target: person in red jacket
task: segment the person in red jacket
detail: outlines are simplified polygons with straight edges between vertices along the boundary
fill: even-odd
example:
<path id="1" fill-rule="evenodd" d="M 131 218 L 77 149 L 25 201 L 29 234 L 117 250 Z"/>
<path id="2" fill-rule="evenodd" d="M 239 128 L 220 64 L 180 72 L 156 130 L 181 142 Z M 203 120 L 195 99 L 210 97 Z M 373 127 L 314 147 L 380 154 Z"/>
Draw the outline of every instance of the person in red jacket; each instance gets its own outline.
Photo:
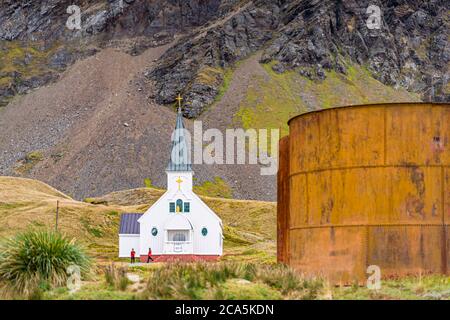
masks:
<path id="1" fill-rule="evenodd" d="M 136 251 L 135 253 L 134 247 L 131 252 L 131 264 L 135 263 L 135 257 Z"/>
<path id="2" fill-rule="evenodd" d="M 148 255 L 147 263 L 149 263 L 151 259 L 152 263 L 154 261 L 152 257 L 151 258 L 152 252 L 151 248 L 149 248 Z"/>

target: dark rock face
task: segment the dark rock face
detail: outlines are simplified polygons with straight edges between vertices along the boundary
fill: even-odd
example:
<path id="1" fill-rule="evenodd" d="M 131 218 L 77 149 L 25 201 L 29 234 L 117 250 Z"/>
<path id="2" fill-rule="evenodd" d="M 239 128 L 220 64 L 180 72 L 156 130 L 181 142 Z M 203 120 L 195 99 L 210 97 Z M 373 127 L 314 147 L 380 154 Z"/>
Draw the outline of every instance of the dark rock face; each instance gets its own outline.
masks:
<path id="1" fill-rule="evenodd" d="M 18 80 L 19 86 L 14 83 L 3 84 L 0 77 L 0 105 L 5 105 L 14 94 L 23 93 L 32 88 L 43 85 L 56 78 L 59 73 L 76 60 L 94 53 L 87 48 L 90 43 L 97 45 L 116 39 L 138 37 L 143 37 L 127 52 L 134 55 L 138 54 L 149 47 L 165 44 L 173 40 L 173 35 L 178 32 L 182 32 L 201 25 L 213 18 L 220 12 L 228 10 L 220 7 L 221 0 L 168 0 L 142 1 L 129 0 L 87 1 L 49 0 L 37 1 L 23 0 L 19 1 L 11 0 L 5 0 L 0 3 L 0 41 L 10 41 L 21 42 L 24 46 L 33 45 L 38 42 L 45 42 L 44 46 L 48 48 L 58 44 L 61 48 L 44 63 L 47 70 L 31 78 L 21 74 L 14 78 Z M 81 16 L 81 29 L 70 30 L 66 24 L 74 12 L 67 9 L 74 4 L 79 5 Z M 2 71 L 0 62 L 0 76 Z M 53 76 L 48 76 L 53 71 Z M 28 63 L 24 61 L 19 63 Z"/>
<path id="2" fill-rule="evenodd" d="M 50 59 L 49 63 L 50 67 L 57 69 L 63 69 L 67 67 L 73 60 L 73 55 L 64 48 L 62 48 L 62 49 L 55 53 Z"/>
<path id="3" fill-rule="evenodd" d="M 162 30 L 178 31 L 182 29 L 201 25 L 208 21 L 218 13 L 221 4 L 221 0 L 166 0 L 144 1 L 129 0 L 87 1 L 74 2 L 67 0 L 49 0 L 37 1 L 23 0 L 19 1 L 11 0 L 5 0 L 0 5 L 0 40 L 25 40 L 42 39 L 53 40 L 62 38 L 67 39 L 104 33 L 109 37 L 120 35 L 152 35 Z M 68 7 L 75 4 L 81 8 L 81 31 L 71 31 L 65 25 L 72 13 L 68 13 Z"/>
<path id="4" fill-rule="evenodd" d="M 373 77 L 387 85 L 403 87 L 410 91 L 422 93 L 423 100 L 450 101 L 449 93 L 444 91 L 447 85 L 450 47 L 448 43 L 449 17 L 450 2 L 442 0 L 418 1 L 324 1 L 313 0 L 277 1 L 259 0 L 247 6 L 228 20 L 211 28 L 202 36 L 188 36 L 163 57 L 159 66 L 148 73 L 156 81 L 158 92 L 156 99 L 160 104 L 172 103 L 179 92 L 184 93 L 188 100 L 183 114 L 188 117 L 196 117 L 213 101 L 218 89 L 214 86 L 197 86 L 197 75 L 206 67 L 223 68 L 264 47 L 261 63 L 274 61 L 273 70 L 279 73 L 294 69 L 302 75 L 315 80 L 325 80 L 326 72 L 332 70 L 346 74 L 346 60 L 366 65 Z M 370 29 L 367 23 L 369 16 L 366 9 L 371 5 L 378 5 L 381 9 L 381 20 L 380 29 Z"/>
<path id="5" fill-rule="evenodd" d="M 303 1 L 286 5 L 282 10 L 289 21 L 281 32 L 281 36 L 266 50 L 263 61 L 277 60 L 291 69 L 316 65 L 319 71 L 325 69 L 345 73 L 345 59 L 350 59 L 360 64 L 366 64 L 373 77 L 385 84 L 403 87 L 410 91 L 419 92 L 427 99 L 427 89 L 426 78 L 433 74 L 435 78 L 443 79 L 448 71 L 449 53 L 450 48 L 447 40 L 449 24 L 447 13 L 450 6 L 448 1 L 315 1 Z M 381 7 L 381 29 L 369 29 L 366 22 L 369 16 L 366 10 L 372 3 Z M 443 92 L 439 91 L 434 93 L 433 100 L 449 99 L 442 96 Z"/>
<path id="6" fill-rule="evenodd" d="M 36 37 L 48 38 L 59 37 L 64 26 L 64 19 L 66 8 L 70 5 L 70 1 L 49 0 L 45 1 L 24 1 L 6 0 L 1 4 L 0 17 L 0 40 L 13 40 L 32 39 Z"/>
<path id="7" fill-rule="evenodd" d="M 173 103 L 177 94 L 182 93 L 185 97 L 184 116 L 194 118 L 201 114 L 206 107 L 213 103 L 223 82 L 223 69 L 259 50 L 263 50 L 262 63 L 273 63 L 272 69 L 279 74 L 291 69 L 310 79 L 319 81 L 326 78 L 326 72 L 333 70 L 346 75 L 349 60 L 366 66 L 374 77 L 385 84 L 420 93 L 424 100 L 449 101 L 448 84 L 448 66 L 450 59 L 450 50 L 448 39 L 450 2 L 446 0 L 413 1 L 399 0 L 324 0 L 258 0 L 252 1 L 230 0 L 166 0 L 144 1 L 130 0 L 78 1 L 81 11 L 81 30 L 68 30 L 66 23 L 71 14 L 66 11 L 73 1 L 65 0 L 21 1 L 5 0 L 0 3 L 0 40 L 16 40 L 25 41 L 44 40 L 49 47 L 53 43 L 82 42 L 86 44 L 126 37 L 144 36 L 128 53 L 136 55 L 148 47 L 166 43 L 172 40 L 175 33 L 185 33 L 184 37 L 161 58 L 157 67 L 147 71 L 147 76 L 156 82 L 156 102 L 163 104 Z M 63 48 L 49 58 L 48 65 L 53 71 L 60 72 L 78 58 L 86 55 L 82 52 L 72 53 Z M 380 29 L 369 28 L 369 5 L 378 5 L 381 10 L 381 22 Z M 17 91 L 9 85 L 0 87 L 0 100 Z M 31 63 L 33 56 L 18 62 L 22 64 Z M 41 79 L 50 79 L 44 72 Z"/>
<path id="8" fill-rule="evenodd" d="M 15 89 L 18 94 L 24 94 L 28 92 L 29 90 L 37 88 L 46 84 L 53 80 L 55 80 L 58 76 L 53 73 L 47 73 L 39 76 L 35 76 L 25 80 L 21 81 L 15 85 Z"/>
<path id="9" fill-rule="evenodd" d="M 217 26 L 213 26 L 199 35 L 192 34 L 168 51 L 161 60 L 158 67 L 148 72 L 148 76 L 156 81 L 157 94 L 156 99 L 157 103 L 166 104 L 174 102 L 177 95 L 182 92 L 186 97 L 187 102 L 184 111 L 184 115 L 190 118 L 197 117 L 207 106 L 213 102 L 222 81 L 220 74 L 216 75 L 215 80 L 210 83 L 199 83 L 198 75 L 206 68 L 217 68 L 222 69 L 262 48 L 273 36 L 273 32 L 278 28 L 278 7 L 271 1 L 258 1 L 256 5 L 251 4 L 246 6 L 239 12 L 230 17 L 222 16 L 219 21 Z"/>

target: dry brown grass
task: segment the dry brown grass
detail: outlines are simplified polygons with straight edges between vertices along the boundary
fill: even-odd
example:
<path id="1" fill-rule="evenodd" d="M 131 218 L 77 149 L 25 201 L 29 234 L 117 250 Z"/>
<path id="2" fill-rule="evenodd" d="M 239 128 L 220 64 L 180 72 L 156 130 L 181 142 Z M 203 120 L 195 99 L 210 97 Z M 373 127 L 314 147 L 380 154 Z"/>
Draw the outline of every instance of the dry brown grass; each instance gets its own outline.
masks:
<path id="1" fill-rule="evenodd" d="M 0 177 L 0 237 L 10 236 L 27 229 L 46 229 L 55 227 L 56 205 L 58 200 L 60 205 L 58 226 L 59 230 L 83 243 L 87 246 L 93 256 L 101 260 L 116 260 L 118 249 L 118 231 L 120 214 L 124 212 L 144 212 L 163 194 L 163 190 L 148 188 L 120 191 L 98 198 L 89 199 L 90 203 L 77 201 L 49 186 L 39 181 L 21 178 L 5 177 Z M 225 249 L 224 260 L 275 261 L 276 217 L 276 203 L 266 202 L 237 200 L 202 197 L 205 202 L 222 218 L 225 230 Z"/>
<path id="2" fill-rule="evenodd" d="M 37 229 L 55 228 L 56 205 L 58 200 L 60 204 L 58 229 L 69 236 L 73 237 L 87 245 L 96 257 L 113 257 L 117 249 L 117 230 L 120 212 L 135 211 L 139 208 L 133 207 L 94 205 L 73 200 L 68 196 L 49 186 L 38 181 L 22 178 L 0 177 L 0 236 L 9 236 L 30 228 Z"/>

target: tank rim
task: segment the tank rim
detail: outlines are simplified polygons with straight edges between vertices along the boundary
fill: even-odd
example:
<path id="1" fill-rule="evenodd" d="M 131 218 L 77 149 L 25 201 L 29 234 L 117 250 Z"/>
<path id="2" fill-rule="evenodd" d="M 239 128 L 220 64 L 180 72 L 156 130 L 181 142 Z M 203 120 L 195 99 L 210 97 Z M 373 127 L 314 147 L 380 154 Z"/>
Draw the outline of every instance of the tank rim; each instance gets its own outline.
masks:
<path id="1" fill-rule="evenodd" d="M 446 106 L 450 107 L 450 103 L 446 102 L 396 102 L 394 103 L 378 103 L 368 104 L 350 105 L 340 106 L 328 108 L 317 110 L 309 111 L 302 113 L 301 113 L 290 118 L 287 122 L 288 126 L 289 126 L 291 121 L 297 118 L 312 114 L 319 113 L 331 110 L 342 109 L 356 108 L 367 107 L 392 106 L 409 105 L 427 105 Z"/>

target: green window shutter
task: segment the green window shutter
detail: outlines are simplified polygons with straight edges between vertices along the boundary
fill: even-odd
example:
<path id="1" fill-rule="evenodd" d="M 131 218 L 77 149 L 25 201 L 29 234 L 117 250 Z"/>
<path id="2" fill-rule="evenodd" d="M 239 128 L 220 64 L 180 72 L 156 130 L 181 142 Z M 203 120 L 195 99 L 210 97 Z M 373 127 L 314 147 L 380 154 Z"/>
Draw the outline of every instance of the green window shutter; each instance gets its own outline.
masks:
<path id="1" fill-rule="evenodd" d="M 184 205 L 184 212 L 190 212 L 190 203 L 189 202 L 185 202 Z"/>
<path id="2" fill-rule="evenodd" d="M 174 202 L 170 202 L 169 208 L 171 213 L 174 212 L 175 212 L 175 203 Z"/>

